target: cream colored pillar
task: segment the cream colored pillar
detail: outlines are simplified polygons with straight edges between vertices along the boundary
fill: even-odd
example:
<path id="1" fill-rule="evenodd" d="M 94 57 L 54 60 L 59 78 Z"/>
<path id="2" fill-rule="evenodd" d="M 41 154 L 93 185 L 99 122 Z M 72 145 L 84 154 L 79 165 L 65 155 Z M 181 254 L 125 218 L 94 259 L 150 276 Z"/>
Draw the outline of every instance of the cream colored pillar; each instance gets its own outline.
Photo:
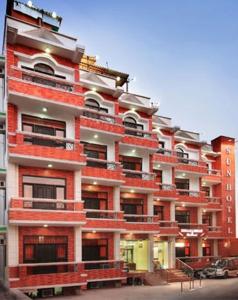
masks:
<path id="1" fill-rule="evenodd" d="M 13 197 L 18 197 L 19 195 L 19 169 L 18 165 L 9 163 L 8 165 L 6 181 L 7 199 L 7 206 L 9 206 L 10 200 Z"/>
<path id="2" fill-rule="evenodd" d="M 81 170 L 79 170 L 74 172 L 74 197 L 75 201 L 81 201 L 81 192 L 82 188 L 81 183 Z"/>
<path id="3" fill-rule="evenodd" d="M 218 256 L 219 255 L 218 246 L 218 240 L 216 239 L 214 239 L 213 244 L 213 254 L 214 256 Z"/>
<path id="4" fill-rule="evenodd" d="M 170 221 L 173 222 L 175 221 L 175 201 L 171 201 L 170 204 Z"/>
<path id="5" fill-rule="evenodd" d="M 114 235 L 114 259 L 116 260 L 120 260 L 120 232 L 115 232 Z"/>
<path id="6" fill-rule="evenodd" d="M 7 263 L 9 267 L 13 266 L 17 266 L 19 263 L 19 233 L 18 226 L 9 225 L 8 227 L 7 236 L 7 244 L 8 242 L 7 249 Z"/>
<path id="7" fill-rule="evenodd" d="M 217 217 L 216 212 L 212 212 L 212 225 L 213 227 L 217 226 Z"/>
<path id="8" fill-rule="evenodd" d="M 171 268 L 175 268 L 176 263 L 175 246 L 175 237 L 169 237 L 168 240 L 168 267 Z"/>
<path id="9" fill-rule="evenodd" d="M 203 256 L 203 250 L 202 245 L 203 243 L 202 238 L 198 238 L 197 246 L 198 248 L 198 256 L 201 257 Z"/>
<path id="10" fill-rule="evenodd" d="M 198 207 L 197 210 L 197 222 L 198 224 L 202 224 L 202 219 L 203 209 L 200 207 Z"/>
<path id="11" fill-rule="evenodd" d="M 153 262 L 154 256 L 154 236 L 153 234 L 149 234 L 148 237 L 148 270 L 149 272 L 153 272 L 154 270 L 154 266 Z"/>
<path id="12" fill-rule="evenodd" d="M 74 250 L 75 254 L 75 262 L 77 263 L 82 261 L 82 231 L 80 226 L 75 226 L 74 231 L 74 242 L 75 252 Z"/>
<path id="13" fill-rule="evenodd" d="M 147 214 L 152 216 L 154 214 L 153 201 L 153 193 L 149 193 L 151 194 L 148 194 L 147 201 Z"/>
<path id="14" fill-rule="evenodd" d="M 115 186 L 113 189 L 113 210 L 118 211 L 120 211 L 120 188 L 119 186 Z"/>

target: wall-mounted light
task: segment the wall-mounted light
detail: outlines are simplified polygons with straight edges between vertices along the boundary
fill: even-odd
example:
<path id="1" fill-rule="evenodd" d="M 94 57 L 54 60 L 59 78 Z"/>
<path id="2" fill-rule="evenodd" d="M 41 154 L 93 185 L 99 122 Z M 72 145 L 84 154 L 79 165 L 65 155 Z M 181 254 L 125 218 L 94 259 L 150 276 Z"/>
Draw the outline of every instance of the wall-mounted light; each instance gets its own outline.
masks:
<path id="1" fill-rule="evenodd" d="M 116 78 L 116 81 L 120 81 L 121 79 L 120 75 L 119 77 L 118 75 Z"/>
<path id="2" fill-rule="evenodd" d="M 95 181 L 92 183 L 95 185 L 97 185 L 97 182 Z"/>
<path id="3" fill-rule="evenodd" d="M 96 135 L 95 133 L 94 138 L 97 139 L 98 137 L 97 133 Z"/>
<path id="4" fill-rule="evenodd" d="M 130 191 L 130 193 L 134 193 L 135 192 L 132 188 Z"/>
<path id="5" fill-rule="evenodd" d="M 44 224 L 43 227 L 47 228 L 49 226 L 46 224 Z"/>
<path id="6" fill-rule="evenodd" d="M 49 110 L 45 107 L 43 107 L 42 110 L 43 112 L 47 112 Z"/>
<path id="7" fill-rule="evenodd" d="M 52 168 L 54 166 L 52 164 L 48 164 L 48 168 Z"/>
<path id="8" fill-rule="evenodd" d="M 97 90 L 94 86 L 92 89 L 93 92 L 96 92 Z"/>
<path id="9" fill-rule="evenodd" d="M 46 48 L 45 51 L 48 55 L 51 51 L 50 48 Z"/>

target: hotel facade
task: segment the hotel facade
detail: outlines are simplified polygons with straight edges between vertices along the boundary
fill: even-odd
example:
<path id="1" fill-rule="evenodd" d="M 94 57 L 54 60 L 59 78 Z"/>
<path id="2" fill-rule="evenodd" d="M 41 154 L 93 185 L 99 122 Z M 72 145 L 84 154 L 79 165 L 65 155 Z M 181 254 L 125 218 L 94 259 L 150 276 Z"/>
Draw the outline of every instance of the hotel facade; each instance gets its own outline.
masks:
<path id="1" fill-rule="evenodd" d="M 1 82 L 1 150 L 2 154 L 1 191 L 1 223 L 8 228 L 2 235 L 1 259 L 6 265 L 6 273 L 2 268 L 2 274 L 11 287 L 25 291 L 64 290 L 97 286 L 113 282 L 118 283 L 125 282 L 131 271 L 154 272 L 156 266 L 163 269 L 177 270 L 181 259 L 186 257 L 201 262 L 210 258 L 237 254 L 235 244 L 235 139 L 221 135 L 209 143 L 200 140 L 199 134 L 173 126 L 170 118 L 160 116 L 158 107 L 153 104 L 150 98 L 128 92 L 129 74 L 97 65 L 96 58 L 85 54 L 84 46 L 78 46 L 76 38 L 59 33 L 61 18 L 55 14 L 34 7 L 30 1 L 26 4 L 16 1 L 8 1 L 4 37 L 4 55 Z"/>

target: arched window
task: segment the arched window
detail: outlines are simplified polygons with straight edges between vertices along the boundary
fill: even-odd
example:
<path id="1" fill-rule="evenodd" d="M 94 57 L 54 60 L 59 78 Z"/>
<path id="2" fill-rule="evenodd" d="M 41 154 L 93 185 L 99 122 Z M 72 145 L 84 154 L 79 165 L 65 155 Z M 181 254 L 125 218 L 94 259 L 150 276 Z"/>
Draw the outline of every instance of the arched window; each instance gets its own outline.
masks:
<path id="1" fill-rule="evenodd" d="M 92 99 L 86 99 L 85 104 L 85 106 L 91 109 L 97 110 L 98 111 L 100 110 L 100 106 L 98 102 L 96 100 Z"/>
<path id="2" fill-rule="evenodd" d="M 184 163 L 188 163 L 188 159 L 189 157 L 188 153 L 185 153 L 183 149 L 179 147 L 176 149 L 177 157 L 179 158 L 179 162 Z"/>
<path id="3" fill-rule="evenodd" d="M 126 127 L 135 128 L 137 128 L 137 121 L 132 117 L 127 117 L 123 120 L 125 121 L 123 122 Z"/>
<path id="4" fill-rule="evenodd" d="M 34 70 L 38 72 L 50 75 L 54 75 L 54 69 L 48 65 L 43 63 L 38 63 L 34 65 Z"/>
<path id="5" fill-rule="evenodd" d="M 132 117 L 129 116 L 125 118 L 123 122 L 124 126 L 128 128 L 131 128 L 139 130 L 143 130 L 143 126 L 142 124 L 138 124 L 136 120 Z M 130 135 L 134 135 L 142 137 L 144 136 L 144 133 L 139 131 L 126 130 L 125 133 Z"/>

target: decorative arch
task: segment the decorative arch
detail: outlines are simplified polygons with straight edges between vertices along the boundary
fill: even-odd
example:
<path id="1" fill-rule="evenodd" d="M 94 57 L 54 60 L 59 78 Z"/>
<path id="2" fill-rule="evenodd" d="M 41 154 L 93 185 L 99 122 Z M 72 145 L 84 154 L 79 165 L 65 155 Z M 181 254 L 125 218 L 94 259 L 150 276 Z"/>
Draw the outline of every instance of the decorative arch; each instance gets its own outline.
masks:
<path id="1" fill-rule="evenodd" d="M 35 64 L 34 65 L 34 70 L 41 73 L 45 73 L 50 75 L 54 75 L 55 74 L 55 70 L 49 65 L 44 63 L 37 63 Z"/>

